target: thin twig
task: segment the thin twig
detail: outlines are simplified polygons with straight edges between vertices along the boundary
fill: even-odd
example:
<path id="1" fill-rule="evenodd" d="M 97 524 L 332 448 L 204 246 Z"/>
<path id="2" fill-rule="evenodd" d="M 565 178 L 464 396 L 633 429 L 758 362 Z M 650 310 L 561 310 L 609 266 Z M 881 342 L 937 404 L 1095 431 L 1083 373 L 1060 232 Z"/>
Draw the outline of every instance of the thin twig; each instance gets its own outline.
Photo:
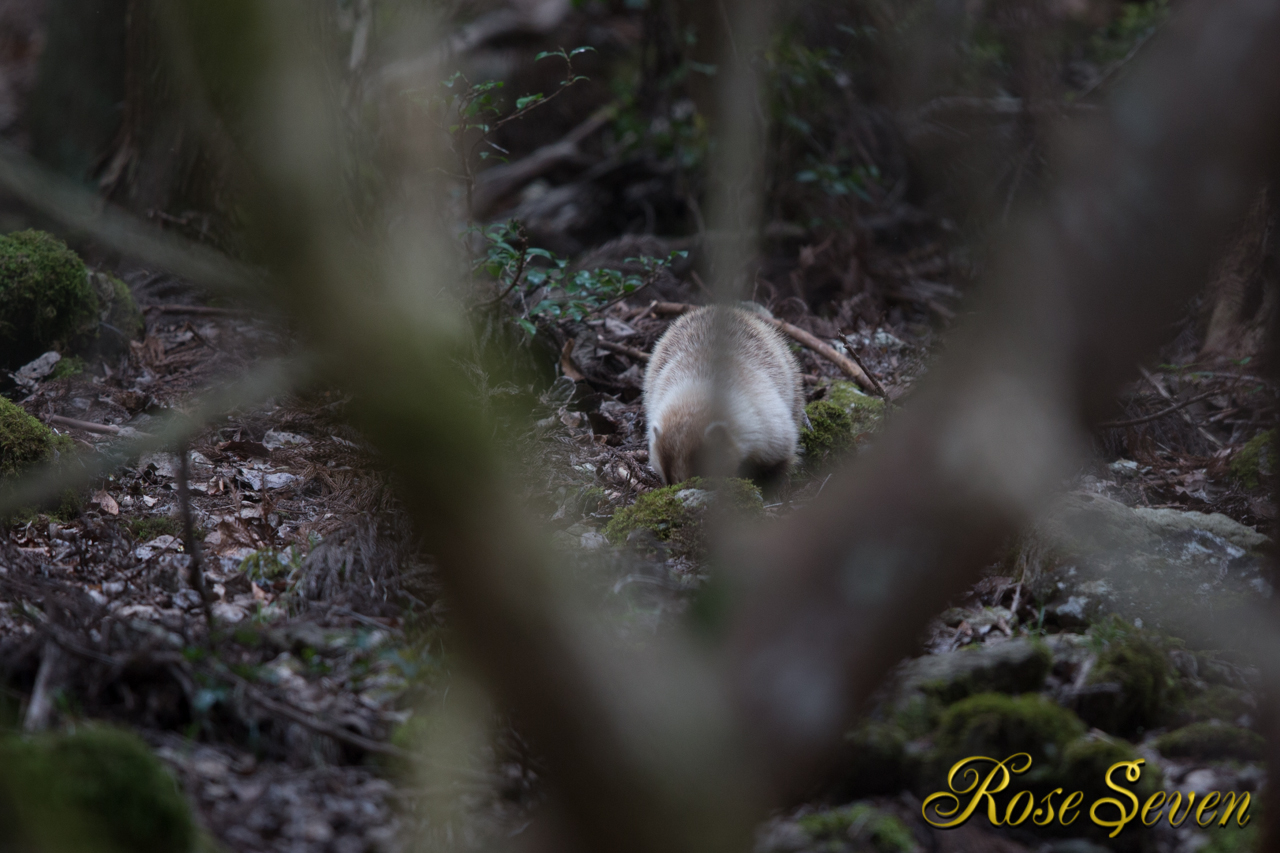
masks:
<path id="1" fill-rule="evenodd" d="M 846 335 L 846 347 L 852 360 L 861 368 L 869 380 L 874 384 L 876 391 L 884 400 L 889 401 L 889 396 L 883 386 L 861 360 L 854 348 L 849 342 Z"/>
<path id="2" fill-rule="evenodd" d="M 1104 422 L 1098 425 L 1104 428 L 1117 428 L 1138 425 L 1153 421 L 1178 411 L 1183 408 L 1206 399 L 1226 393 L 1221 390 L 1214 390 L 1196 396 L 1187 400 L 1168 407 L 1155 413 L 1148 415 L 1125 420 Z"/>
<path id="3" fill-rule="evenodd" d="M 1140 366 L 1141 373 L 1160 395 L 1171 402 L 1175 400 L 1162 383 L 1145 368 Z M 1185 411 L 1180 411 L 1183 419 L 1216 447 L 1221 448 L 1222 442 L 1202 427 L 1194 422 Z"/>
<path id="4" fill-rule="evenodd" d="M 47 423 L 98 434 L 111 435 L 120 435 L 122 430 L 118 426 L 102 424 L 74 419 L 58 415 L 49 415 L 45 417 Z"/>
<path id="5" fill-rule="evenodd" d="M 190 561 L 189 573 L 195 589 L 201 600 L 205 616 L 211 645 L 213 642 L 215 624 L 210 599 L 204 579 L 199 543 L 195 536 L 189 494 L 189 464 L 187 443 L 183 441 L 179 446 L 178 487 L 178 495 L 186 548 Z"/>
<path id="6" fill-rule="evenodd" d="M 638 349 L 624 345 L 608 341 L 602 338 L 597 338 L 596 345 L 603 349 L 626 356 L 636 361 L 642 362 L 646 362 L 650 359 L 650 355 Z"/>
<path id="7" fill-rule="evenodd" d="M 167 314 L 182 314 L 212 316 L 229 316 L 234 317 L 253 316 L 256 312 L 243 308 L 193 305 L 181 304 L 151 304 L 142 307 L 143 312 L 153 312 Z"/>
<path id="8" fill-rule="evenodd" d="M 837 366 L 865 390 L 886 398 L 884 390 L 856 362 L 841 354 L 812 334 L 794 325 L 760 313 L 759 318 L 768 323 Z M 690 304 L 665 302 L 657 302 L 653 307 L 654 313 L 665 314 L 682 314 L 699 307 Z"/>
<path id="9" fill-rule="evenodd" d="M 377 741 L 316 717 L 288 703 L 271 698 L 247 680 L 215 661 L 218 675 L 233 682 L 244 690 L 249 698 L 269 712 L 286 718 L 316 733 L 321 734 L 368 752 L 390 756 L 406 761 L 412 758 L 412 753 L 388 743 Z"/>

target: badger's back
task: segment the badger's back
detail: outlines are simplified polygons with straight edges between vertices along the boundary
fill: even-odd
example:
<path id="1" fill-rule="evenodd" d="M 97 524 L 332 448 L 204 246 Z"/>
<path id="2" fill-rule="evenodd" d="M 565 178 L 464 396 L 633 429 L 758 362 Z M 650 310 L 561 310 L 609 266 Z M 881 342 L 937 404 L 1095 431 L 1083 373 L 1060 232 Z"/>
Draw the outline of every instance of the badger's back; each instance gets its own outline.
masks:
<path id="1" fill-rule="evenodd" d="M 752 477 L 783 473 L 795 459 L 804 400 L 799 369 L 783 337 L 759 316 L 737 308 L 710 307 L 697 309 L 677 319 L 655 346 L 645 377 L 645 409 L 649 435 L 650 463 L 670 484 L 696 474 L 735 471 Z M 722 384 L 721 411 L 714 411 L 716 371 Z"/>

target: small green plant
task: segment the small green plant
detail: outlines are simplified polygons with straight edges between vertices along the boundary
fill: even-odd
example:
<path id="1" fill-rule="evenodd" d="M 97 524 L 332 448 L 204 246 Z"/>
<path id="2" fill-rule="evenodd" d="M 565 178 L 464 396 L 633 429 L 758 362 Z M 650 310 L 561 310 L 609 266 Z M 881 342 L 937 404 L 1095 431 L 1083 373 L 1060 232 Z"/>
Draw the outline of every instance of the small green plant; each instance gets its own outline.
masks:
<path id="1" fill-rule="evenodd" d="M 574 72 L 572 58 L 595 48 L 584 46 L 567 51 L 563 49 L 538 53 L 534 61 L 557 57 L 562 58 L 566 66 L 565 78 L 551 95 L 536 93 L 518 97 L 511 112 L 503 117 L 502 81 L 492 80 L 473 83 L 459 70 L 441 82 L 445 91 L 423 99 L 423 105 L 432 112 L 443 117 L 441 123 L 449 134 L 452 151 L 458 163 L 466 194 L 466 215 L 471 216 L 477 162 L 495 158 L 503 161 L 508 152 L 493 141 L 492 136 L 498 129 L 527 115 L 532 111 L 548 103 L 576 83 L 587 78 Z"/>
<path id="2" fill-rule="evenodd" d="M 240 570 L 251 580 L 261 585 L 272 583 L 283 578 L 291 585 L 297 578 L 301 570 L 303 559 L 303 552 L 293 545 L 281 551 L 261 550 L 247 556 L 241 561 Z"/>
<path id="3" fill-rule="evenodd" d="M 134 518 L 129 520 L 126 525 L 133 537 L 140 542 L 147 542 L 161 535 L 179 536 L 179 525 L 174 518 L 166 516 L 152 516 L 154 517 Z"/>
<path id="4" fill-rule="evenodd" d="M 518 323 L 531 338 L 537 334 L 537 321 L 565 319 L 580 321 L 649 286 L 676 260 L 686 256 L 688 252 L 672 252 L 665 260 L 647 256 L 624 259 L 624 265 L 641 268 L 641 273 L 627 273 L 613 269 L 568 270 L 568 261 L 544 249 L 529 246 L 527 238 L 519 224 L 513 221 L 474 229 L 484 240 L 484 253 L 475 262 L 476 269 L 498 284 L 500 294 L 483 304 L 491 305 L 502 301 L 514 293 L 517 299 Z"/>

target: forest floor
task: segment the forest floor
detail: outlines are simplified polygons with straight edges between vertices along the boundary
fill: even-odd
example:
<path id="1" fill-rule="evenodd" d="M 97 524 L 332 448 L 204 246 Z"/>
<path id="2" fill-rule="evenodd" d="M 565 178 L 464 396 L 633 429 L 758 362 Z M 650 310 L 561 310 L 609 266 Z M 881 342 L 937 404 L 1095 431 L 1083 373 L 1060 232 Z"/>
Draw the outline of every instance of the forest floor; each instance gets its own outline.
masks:
<path id="1" fill-rule="evenodd" d="M 53 704 L 53 725 L 100 719 L 138 732 L 172 770 L 207 832 L 228 850 L 303 853 L 494 848 L 521 836 L 542 803 L 541 764 L 512 724 L 482 702 L 455 668 L 446 610 L 374 453 L 345 421 L 346 398 L 315 388 L 239 409 L 209 425 L 188 446 L 190 506 L 209 602 L 198 595 L 179 495 L 183 467 L 176 453 L 152 452 L 99 478 L 74 517 L 40 516 L 5 527 L 0 545 L 0 711 L 16 726 L 36 707 Z M 1095 458 L 1074 480 L 1064 501 L 935 622 L 849 742 L 854 745 L 838 779 L 761 827 L 757 850 L 1086 852 L 1110 847 L 1098 837 L 1046 836 L 978 824 L 941 832 L 920 820 L 921 793 L 942 788 L 945 760 L 958 745 L 1006 748 L 1015 743 L 983 741 L 974 718 L 989 713 L 1005 731 L 1036 715 L 1020 704 L 991 704 L 991 695 L 1042 697 L 1064 712 L 1030 737 L 1062 747 L 1064 775 L 1093 769 L 1099 757 L 1141 755 L 1171 790 L 1258 790 L 1261 785 L 1255 670 L 1210 639 L 1230 616 L 1181 620 L 1180 613 L 1271 597 L 1268 532 L 1275 517 L 1266 431 L 1275 421 L 1274 383 L 1243 362 L 1198 362 L 1202 326 L 1192 310 L 1159 358 L 1116 404 L 1116 424 L 1097 433 Z M 705 288 L 689 270 L 679 268 L 646 291 L 587 318 L 540 328 L 561 355 L 515 443 L 537 451 L 522 473 L 526 499 L 561 548 L 590 567 L 603 610 L 636 637 L 683 618 L 706 575 L 700 553 L 674 549 L 654 533 L 612 542 L 603 532 L 615 513 L 661 485 L 648 464 L 641 395 L 644 357 L 674 317 L 658 304 L 706 302 Z M 775 228 L 765 245 L 756 298 L 779 318 L 860 365 L 882 388 L 889 412 L 857 433 L 855 454 L 873 446 L 970 305 L 971 263 L 947 217 L 886 190 L 861 214 L 857 250 L 823 234 Z M 93 362 L 77 375 L 10 389 L 7 396 L 94 455 L 193 405 L 199 393 L 296 349 L 290 335 L 266 317 L 210 304 L 186 282 L 81 248 L 125 279 L 145 314 L 146 331 L 119 360 Z M 688 242 L 554 226 L 548 193 L 564 208 L 595 194 L 630 195 L 657 209 L 681 202 L 669 174 L 657 181 L 645 155 L 616 163 L 602 157 L 534 177 L 493 206 L 492 221 L 517 216 L 584 268 L 616 266 L 639 254 L 660 257 Z M 1156 828 L 1140 843 L 1162 853 L 1233 849 L 1248 842 L 1186 826 Z M 851 378 L 831 357 L 796 343 L 809 402 L 830 398 Z M 820 493 L 830 468 L 809 463 L 763 506 L 769 518 L 788 514 Z"/>

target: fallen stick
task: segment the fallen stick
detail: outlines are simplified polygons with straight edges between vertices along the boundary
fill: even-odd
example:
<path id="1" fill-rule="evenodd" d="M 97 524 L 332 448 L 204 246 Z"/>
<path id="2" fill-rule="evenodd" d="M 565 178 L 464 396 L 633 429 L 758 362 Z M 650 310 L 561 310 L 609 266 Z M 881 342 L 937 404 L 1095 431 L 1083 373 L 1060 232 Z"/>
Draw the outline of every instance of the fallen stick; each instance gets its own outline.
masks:
<path id="1" fill-rule="evenodd" d="M 122 432 L 119 426 L 101 424 L 74 419 L 58 415 L 48 415 L 45 420 L 49 423 L 99 434 L 112 435 L 118 435 Z"/>
<path id="2" fill-rule="evenodd" d="M 761 314 L 760 318 L 786 334 L 799 343 L 812 350 L 837 366 L 865 390 L 878 396 L 885 397 L 884 389 L 874 380 L 853 360 L 841 354 L 812 334 L 787 322 Z M 682 314 L 696 307 L 685 303 L 658 302 L 653 307 L 654 312 L 660 314 Z"/>
<path id="3" fill-rule="evenodd" d="M 382 754 L 405 760 L 412 759 L 412 753 L 390 744 L 368 738 L 350 730 L 316 717 L 288 703 L 272 699 L 247 680 L 219 664 L 217 668 L 219 676 L 230 680 L 244 690 L 249 699 L 270 712 L 286 718 L 310 730 L 371 753 Z"/>
<path id="4" fill-rule="evenodd" d="M 619 354 L 623 355 L 640 362 L 646 362 L 651 358 L 649 354 L 635 348 L 598 338 L 596 344 L 601 348 Z"/>
<path id="5" fill-rule="evenodd" d="M 253 314 L 251 310 L 243 308 L 235 308 L 178 304 L 152 304 L 144 306 L 142 310 L 168 314 L 184 314 L 214 316 L 249 316 Z"/>

